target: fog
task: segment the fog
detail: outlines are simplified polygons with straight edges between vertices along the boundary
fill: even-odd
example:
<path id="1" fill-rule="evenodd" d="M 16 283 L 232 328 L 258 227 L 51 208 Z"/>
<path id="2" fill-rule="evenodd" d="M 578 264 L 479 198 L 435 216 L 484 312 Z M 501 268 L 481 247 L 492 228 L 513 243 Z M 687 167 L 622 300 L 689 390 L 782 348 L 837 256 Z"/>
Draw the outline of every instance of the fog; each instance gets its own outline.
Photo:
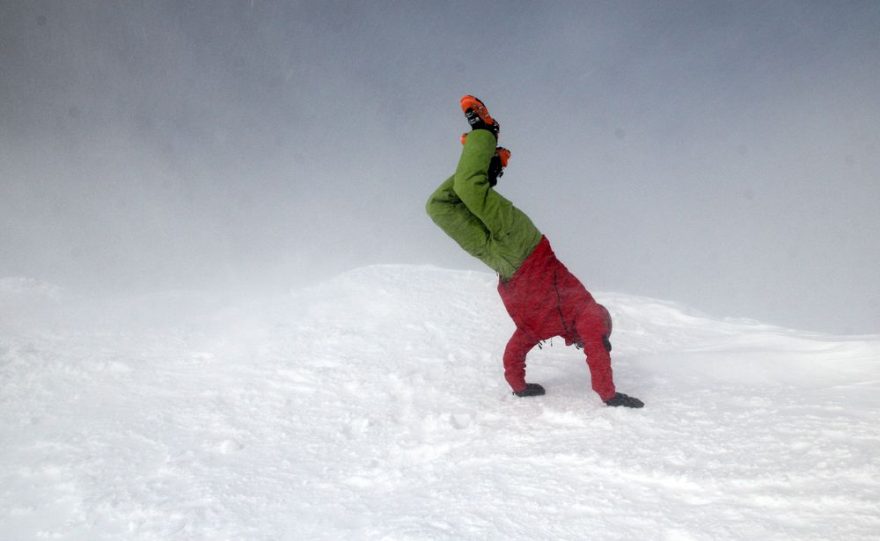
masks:
<path id="1" fill-rule="evenodd" d="M 426 197 L 455 167 L 466 124 L 456 104 L 464 92 L 481 96 L 502 125 L 501 141 L 514 155 L 497 189 L 532 217 L 561 258 L 592 291 L 616 291 L 676 300 L 717 316 L 746 317 L 809 330 L 842 333 L 880 333 L 880 66 L 880 2 L 591 2 L 587 3 L 253 2 L 0 2 L 0 276 L 27 276 L 77 290 L 120 293 L 195 288 L 291 288 L 313 283 L 354 267 L 378 263 L 405 263 L 485 270 L 438 230 L 423 211 Z"/>

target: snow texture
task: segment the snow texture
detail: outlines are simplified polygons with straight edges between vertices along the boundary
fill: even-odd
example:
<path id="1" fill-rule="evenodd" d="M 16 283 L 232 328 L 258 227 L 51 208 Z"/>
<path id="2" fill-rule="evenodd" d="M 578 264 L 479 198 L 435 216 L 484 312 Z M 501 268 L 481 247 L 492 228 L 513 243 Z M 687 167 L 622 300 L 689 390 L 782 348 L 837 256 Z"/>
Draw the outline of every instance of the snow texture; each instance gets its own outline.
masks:
<path id="1" fill-rule="evenodd" d="M 880 531 L 880 336 L 834 336 L 803 333 L 748 321 L 714 319 L 671 303 L 619 294 L 596 294 L 614 316 L 613 361 L 618 389 L 645 400 L 644 410 L 607 409 L 591 391 L 582 353 L 557 340 L 530 354 L 528 379 L 546 386 L 547 396 L 522 399 L 512 396 L 502 376 L 500 359 L 512 326 L 495 292 L 492 274 L 408 266 L 376 266 L 359 269 L 278 300 L 180 292 L 118 300 L 86 299 L 32 279 L 0 279 L 0 537 L 4 540 L 59 539 L 81 540 L 516 539 L 691 540 L 714 539 L 876 540 Z"/>

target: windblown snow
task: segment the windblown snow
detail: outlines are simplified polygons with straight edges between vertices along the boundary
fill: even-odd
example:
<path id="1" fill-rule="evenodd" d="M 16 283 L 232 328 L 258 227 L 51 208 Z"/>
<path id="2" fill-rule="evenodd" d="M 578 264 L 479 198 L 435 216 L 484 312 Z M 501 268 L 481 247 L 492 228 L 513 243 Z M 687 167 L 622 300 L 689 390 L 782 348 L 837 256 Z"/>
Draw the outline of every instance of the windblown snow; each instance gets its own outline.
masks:
<path id="1" fill-rule="evenodd" d="M 646 401 L 644 410 L 609 409 L 591 392 L 583 354 L 558 340 L 529 355 L 528 380 L 545 385 L 548 395 L 524 399 L 513 398 L 502 376 L 501 355 L 513 327 L 498 298 L 493 274 L 407 266 L 375 266 L 355 270 L 317 286 L 272 299 L 177 292 L 123 300 L 89 300 L 30 279 L 0 279 L 0 537 L 4 540 L 59 539 L 83 540 L 540 539 L 554 540 L 877 539 L 880 526 L 880 336 L 821 336 L 740 320 L 719 320 L 671 303 L 620 294 L 595 294 L 614 316 L 613 363 L 618 389 Z"/>

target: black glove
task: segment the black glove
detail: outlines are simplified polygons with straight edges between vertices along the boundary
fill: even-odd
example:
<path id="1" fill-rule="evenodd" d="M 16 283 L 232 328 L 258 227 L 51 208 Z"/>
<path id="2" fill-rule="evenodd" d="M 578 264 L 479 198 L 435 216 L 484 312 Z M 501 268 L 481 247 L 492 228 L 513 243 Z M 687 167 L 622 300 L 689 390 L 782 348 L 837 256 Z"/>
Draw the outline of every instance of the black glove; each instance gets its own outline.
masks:
<path id="1" fill-rule="evenodd" d="M 642 408 L 645 404 L 640 400 L 619 392 L 613 397 L 605 401 L 606 406 L 618 407 L 621 406 L 631 408 Z"/>
<path id="2" fill-rule="evenodd" d="M 524 397 L 544 395 L 545 393 L 545 389 L 541 385 L 533 383 L 527 383 L 526 388 L 521 391 L 514 391 L 513 394 L 519 397 Z"/>

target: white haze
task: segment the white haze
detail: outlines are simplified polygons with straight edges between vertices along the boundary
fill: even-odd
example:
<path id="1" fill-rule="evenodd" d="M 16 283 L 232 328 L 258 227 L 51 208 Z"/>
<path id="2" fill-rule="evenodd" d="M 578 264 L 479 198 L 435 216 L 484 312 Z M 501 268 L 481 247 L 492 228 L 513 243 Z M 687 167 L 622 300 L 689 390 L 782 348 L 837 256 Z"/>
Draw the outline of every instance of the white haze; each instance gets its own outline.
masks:
<path id="1" fill-rule="evenodd" d="M 485 99 L 502 124 L 502 141 L 514 154 L 500 187 L 551 238 L 559 256 L 592 288 L 672 299 L 720 316 L 746 316 L 782 325 L 843 334 L 880 331 L 880 217 L 880 4 L 873 2 L 651 2 L 531 3 L 275 2 L 147 3 L 0 1 L 0 276 L 25 276 L 72 288 L 117 292 L 194 288 L 284 287 L 313 282 L 355 267 L 375 263 L 430 263 L 450 267 L 482 269 L 427 220 L 423 200 L 454 168 L 465 123 L 456 107 L 459 95 L 471 92 Z"/>

